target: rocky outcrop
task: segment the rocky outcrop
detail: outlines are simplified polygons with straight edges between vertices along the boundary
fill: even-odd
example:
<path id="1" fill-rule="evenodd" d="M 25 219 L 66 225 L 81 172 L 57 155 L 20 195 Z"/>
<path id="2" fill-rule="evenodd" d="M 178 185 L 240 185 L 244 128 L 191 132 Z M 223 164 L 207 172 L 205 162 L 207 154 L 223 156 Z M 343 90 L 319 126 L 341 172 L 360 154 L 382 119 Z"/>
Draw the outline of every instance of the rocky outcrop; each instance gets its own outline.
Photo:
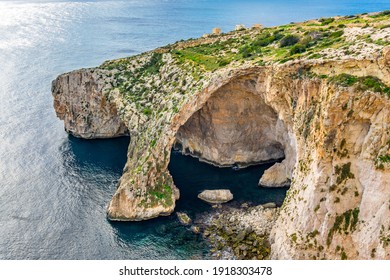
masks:
<path id="1" fill-rule="evenodd" d="M 390 47 L 386 47 L 389 30 L 380 25 L 388 22 L 388 15 L 372 17 L 362 16 L 365 25 L 349 27 L 346 18 L 341 25 L 335 20 L 330 29 L 317 28 L 316 44 L 312 46 L 282 47 L 280 41 L 267 42 L 268 32 L 274 32 L 273 41 L 282 33 L 306 36 L 308 30 L 317 27 L 310 22 L 288 27 L 288 29 L 246 30 L 213 38 L 212 52 L 202 41 L 190 40 L 191 50 L 186 50 L 186 43 L 179 43 L 131 58 L 106 62 L 100 68 L 77 71 L 62 75 L 54 82 L 53 92 L 57 114 L 64 119 L 67 131 L 86 138 L 121 134 L 122 121 L 131 134 L 127 163 L 107 211 L 109 220 L 138 221 L 171 214 L 180 195 L 167 169 L 172 145 L 182 144 L 183 152 L 219 166 L 237 165 L 241 167 L 254 163 L 284 158 L 281 164 L 273 165 L 260 180 L 267 185 L 279 185 L 290 180 L 291 185 L 270 236 L 271 250 L 270 257 L 277 259 L 390 259 L 390 131 Z M 370 27 L 371 40 L 356 34 L 366 28 Z M 93 103 L 93 109 L 81 106 L 83 99 Z M 333 51 L 329 46 L 346 51 L 343 55 Z M 88 113 L 92 114 L 92 121 L 82 120 Z M 105 121 L 114 117 L 116 126 Z M 354 48 L 360 45 L 362 49 L 354 55 Z M 262 44 L 268 44 L 265 49 L 256 50 Z M 206 55 L 219 50 L 218 56 Z M 303 37 L 301 43 L 308 41 Z"/>
<path id="2" fill-rule="evenodd" d="M 198 225 L 203 235 L 209 242 L 212 248 L 212 257 L 216 259 L 237 259 L 256 260 L 269 259 L 270 251 L 269 234 L 277 218 L 279 210 L 275 208 L 264 207 L 262 204 L 257 206 L 236 208 L 229 207 L 225 207 L 201 217 L 195 221 Z"/>
<path id="3" fill-rule="evenodd" d="M 287 169 L 287 168 L 283 162 L 281 163 L 275 163 L 273 166 L 266 170 L 262 176 L 259 181 L 259 186 L 268 187 L 285 187 L 289 186 L 291 182 L 290 179 L 291 175 L 291 171 Z"/>
<path id="4" fill-rule="evenodd" d="M 59 76 L 53 83 L 52 88 L 52 94 L 54 98 L 54 108 L 58 117 L 64 121 L 65 130 L 69 133 L 77 137 L 86 138 L 110 138 L 128 135 L 128 130 L 124 123 L 120 118 L 118 114 L 116 105 L 112 103 L 103 90 L 106 86 L 107 80 L 104 71 L 96 69 L 83 69 Z"/>
<path id="5" fill-rule="evenodd" d="M 233 198 L 233 194 L 229 191 L 231 190 L 223 189 L 219 189 L 217 190 L 206 190 L 202 192 L 198 195 L 198 198 L 206 202 L 214 204 L 219 204 L 228 202 L 232 200 Z"/>

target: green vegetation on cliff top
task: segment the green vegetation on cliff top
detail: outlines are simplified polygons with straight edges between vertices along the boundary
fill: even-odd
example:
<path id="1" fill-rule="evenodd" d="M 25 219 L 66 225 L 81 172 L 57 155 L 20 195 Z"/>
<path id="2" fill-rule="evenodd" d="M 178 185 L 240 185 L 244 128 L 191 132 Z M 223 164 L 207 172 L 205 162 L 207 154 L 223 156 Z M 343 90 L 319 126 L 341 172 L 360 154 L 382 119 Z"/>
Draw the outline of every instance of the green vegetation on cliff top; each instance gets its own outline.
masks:
<path id="1" fill-rule="evenodd" d="M 242 63 L 246 61 L 252 61 L 262 64 L 283 63 L 290 60 L 306 58 L 338 59 L 343 55 L 359 54 L 359 50 L 353 47 L 357 41 L 380 45 L 390 45 L 390 38 L 386 36 L 372 38 L 370 28 L 378 31 L 390 28 L 390 14 L 388 10 L 380 13 L 330 18 L 325 18 L 280 26 L 263 28 L 255 28 L 237 31 L 233 31 L 219 35 L 210 35 L 205 38 L 177 42 L 154 51 L 164 53 L 171 53 L 180 63 L 191 62 L 193 66 L 201 68 L 205 71 L 213 71 L 230 63 L 235 62 Z M 347 39 L 344 32 L 345 28 L 354 28 L 352 27 L 365 28 L 368 32 L 357 32 L 353 41 Z M 342 49 L 342 53 L 334 54 L 321 51 L 331 48 Z M 101 66 L 108 69 L 116 66 L 116 61 L 110 61 Z"/>

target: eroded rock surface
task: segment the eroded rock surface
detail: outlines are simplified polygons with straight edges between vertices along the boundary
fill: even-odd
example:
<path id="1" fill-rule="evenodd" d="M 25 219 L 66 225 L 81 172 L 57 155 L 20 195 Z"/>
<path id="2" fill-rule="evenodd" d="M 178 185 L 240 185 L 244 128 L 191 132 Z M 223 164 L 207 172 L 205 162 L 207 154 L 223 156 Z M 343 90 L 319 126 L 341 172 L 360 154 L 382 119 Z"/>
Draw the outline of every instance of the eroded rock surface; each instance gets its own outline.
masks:
<path id="1" fill-rule="evenodd" d="M 177 141 L 182 145 L 183 152 L 198 157 L 202 160 L 220 166 L 230 166 L 234 164 L 242 166 L 284 158 L 284 149 L 281 138 L 285 131 L 283 124 L 279 122 L 277 113 L 269 106 L 264 101 L 256 92 L 256 77 L 243 77 L 242 79 L 238 79 L 233 83 L 229 83 L 223 86 L 211 96 L 203 107 L 192 115 L 185 125 L 181 126 L 176 136 Z"/>

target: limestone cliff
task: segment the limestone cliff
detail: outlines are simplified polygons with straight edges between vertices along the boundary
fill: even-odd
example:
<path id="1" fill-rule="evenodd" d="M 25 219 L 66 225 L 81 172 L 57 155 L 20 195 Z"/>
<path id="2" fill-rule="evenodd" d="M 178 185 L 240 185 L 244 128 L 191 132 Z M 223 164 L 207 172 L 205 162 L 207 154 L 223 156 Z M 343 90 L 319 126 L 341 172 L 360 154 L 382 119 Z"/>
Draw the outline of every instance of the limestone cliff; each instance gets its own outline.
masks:
<path id="1" fill-rule="evenodd" d="M 120 119 L 115 105 L 102 93 L 106 80 L 101 79 L 102 75 L 99 70 L 80 70 L 59 76 L 53 83 L 52 88 L 52 94 L 54 98 L 54 105 L 57 116 L 64 121 L 66 131 L 78 137 L 87 138 L 109 138 L 127 135 L 128 133 L 127 128 Z"/>
<path id="2" fill-rule="evenodd" d="M 390 259 L 390 46 L 390 14 L 384 13 L 316 20 L 272 28 L 244 30 L 175 44 L 133 57 L 106 62 L 98 68 L 81 70 L 62 75 L 53 83 L 53 93 L 57 115 L 64 120 L 66 130 L 76 135 L 87 138 L 122 135 L 128 130 L 131 136 L 127 163 L 115 194 L 108 207 L 108 216 L 111 220 L 138 221 L 172 213 L 179 194 L 167 169 L 172 145 L 181 144 L 183 152 L 219 166 L 235 165 L 242 166 L 283 158 L 282 163 L 274 167 L 260 180 L 271 184 L 291 182 L 291 186 L 271 234 L 271 257 L 278 259 L 346 259 Z M 272 180 L 273 174 L 279 174 L 281 180 Z"/>

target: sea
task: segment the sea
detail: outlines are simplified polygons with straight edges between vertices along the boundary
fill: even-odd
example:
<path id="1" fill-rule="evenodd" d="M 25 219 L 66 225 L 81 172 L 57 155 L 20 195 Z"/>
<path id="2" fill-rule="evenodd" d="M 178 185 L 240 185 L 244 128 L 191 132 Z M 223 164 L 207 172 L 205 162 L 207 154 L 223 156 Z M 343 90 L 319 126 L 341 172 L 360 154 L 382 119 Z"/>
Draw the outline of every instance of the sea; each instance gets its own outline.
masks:
<path id="1" fill-rule="evenodd" d="M 241 1 L 225 0 L 139 0 L 119 1 L 115 0 L 89 1 L 0 1 L 0 259 L 210 259 L 208 243 L 178 222 L 175 214 L 143 222 L 109 222 L 106 217 L 106 208 L 115 190 L 126 160 L 127 149 L 130 139 L 125 137 L 105 140 L 85 140 L 66 135 L 63 124 L 55 115 L 51 93 L 51 82 L 59 74 L 76 69 L 98 66 L 106 60 L 129 56 L 180 40 L 199 37 L 217 27 L 226 32 L 234 29 L 237 24 L 248 26 L 259 23 L 267 27 L 315 18 L 379 11 L 390 10 L 390 1 L 359 0 L 272 0 L 245 0 Z M 271 164 L 252 166 L 245 169 L 219 168 L 200 162 L 173 150 L 169 169 L 181 193 L 176 210 L 188 213 L 193 219 L 212 210 L 210 206 L 199 200 L 196 195 L 204 189 L 227 188 L 233 190 L 235 204 L 246 202 L 257 204 L 272 201 L 282 205 L 287 189 L 266 189 L 257 187 L 257 183 L 262 174 Z"/>

